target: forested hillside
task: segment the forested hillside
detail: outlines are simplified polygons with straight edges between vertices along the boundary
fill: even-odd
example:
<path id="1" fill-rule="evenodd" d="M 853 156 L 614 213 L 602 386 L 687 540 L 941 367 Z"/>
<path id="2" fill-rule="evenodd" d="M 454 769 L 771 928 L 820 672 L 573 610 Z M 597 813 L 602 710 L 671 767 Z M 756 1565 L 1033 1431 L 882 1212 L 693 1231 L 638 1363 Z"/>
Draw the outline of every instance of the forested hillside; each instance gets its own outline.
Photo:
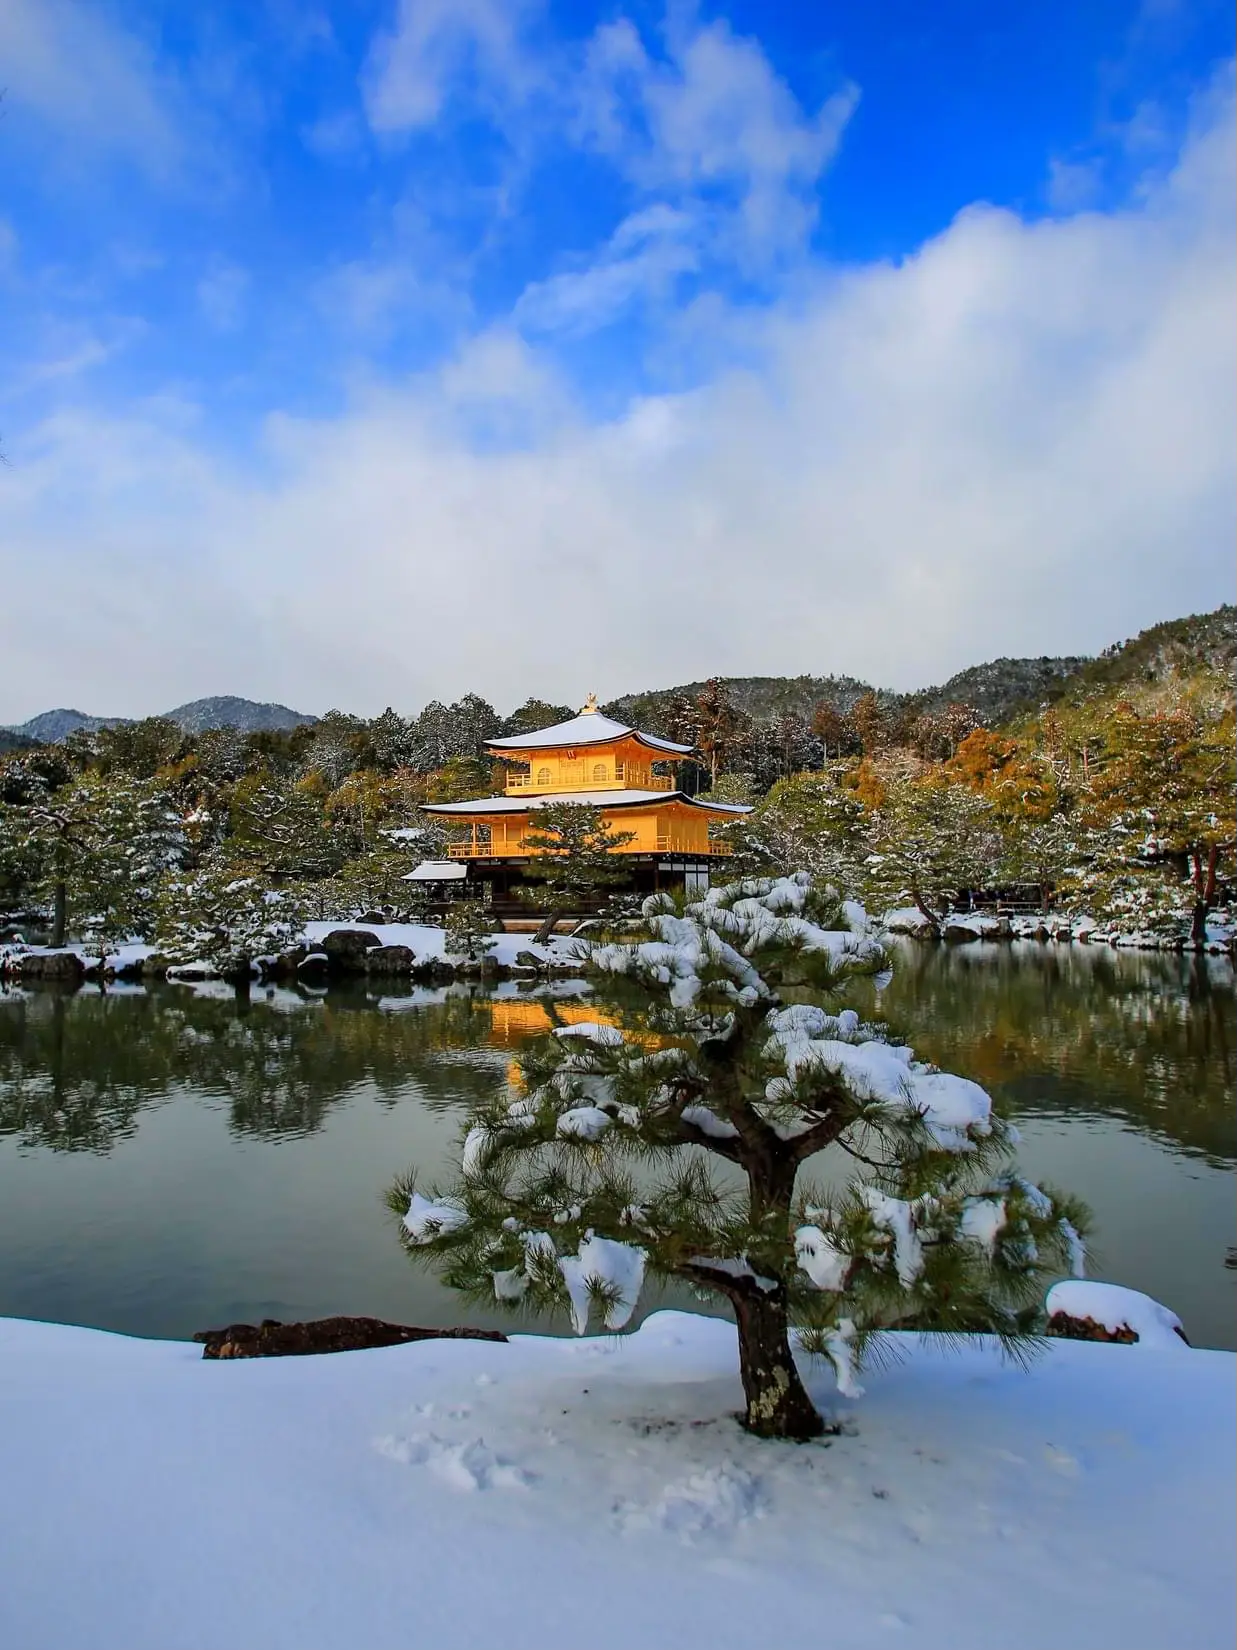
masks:
<path id="1" fill-rule="evenodd" d="M 748 873 L 805 868 L 856 892 L 880 910 L 908 905 L 928 927 L 940 930 L 956 903 L 979 893 L 1168 942 L 1209 943 L 1212 914 L 1234 899 L 1234 608 L 1152 628 L 1096 661 L 994 661 L 921 696 L 882 695 L 848 678 L 753 679 L 745 696 L 720 678 L 616 704 L 628 718 L 694 747 L 697 755 L 672 767 L 679 786 L 753 804 L 754 812 L 726 829 L 727 868 Z M 168 945 L 230 944 L 237 933 L 260 954 L 303 913 L 345 918 L 371 908 L 406 911 L 419 895 L 405 877 L 417 860 L 444 852 L 442 831 L 419 812 L 419 803 L 484 796 L 502 788 L 505 769 L 485 752 L 486 741 L 561 721 L 572 709 L 533 698 L 505 718 L 478 694 L 432 704 L 410 718 L 389 709 L 371 720 L 332 711 L 316 722 L 271 705 L 266 727 L 185 727 L 169 716 L 103 727 L 0 755 L 0 910 L 38 913 L 60 934 L 76 932 L 107 943 L 128 932 L 157 932 Z"/>

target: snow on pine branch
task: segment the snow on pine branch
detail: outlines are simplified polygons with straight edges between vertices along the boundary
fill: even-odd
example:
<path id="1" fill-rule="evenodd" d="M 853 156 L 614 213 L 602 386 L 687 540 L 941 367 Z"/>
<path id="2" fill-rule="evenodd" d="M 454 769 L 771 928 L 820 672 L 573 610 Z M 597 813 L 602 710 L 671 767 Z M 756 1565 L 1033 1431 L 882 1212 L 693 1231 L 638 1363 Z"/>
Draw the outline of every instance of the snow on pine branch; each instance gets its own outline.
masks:
<path id="1" fill-rule="evenodd" d="M 825 928 L 808 914 L 819 897 L 807 872 L 780 878 L 753 878 L 707 891 L 700 899 L 686 902 L 680 915 L 668 895 L 656 894 L 643 901 L 642 916 L 654 938 L 636 943 L 618 943 L 589 947 L 588 958 L 593 967 L 606 972 L 632 975 L 668 988 L 671 1006 L 690 1009 L 707 983 L 713 992 L 745 1008 L 776 998 L 776 991 L 751 959 L 775 951 L 817 955 L 832 962 L 839 973 L 861 966 L 878 966 L 885 958 L 880 942 L 869 932 L 861 908 L 849 901 L 845 912 L 839 902 L 837 911 L 858 928 Z"/>
<path id="2" fill-rule="evenodd" d="M 1080 1273 L 1085 1210 L 997 1167 L 1016 1139 L 977 1082 L 936 1069 L 835 998 L 850 976 L 884 973 L 887 953 L 862 908 L 801 875 L 743 880 L 678 904 L 661 894 L 643 902 L 643 936 L 584 947 L 586 963 L 644 988 L 646 1002 L 623 1027 L 600 1017 L 562 1027 L 521 1051 L 519 1092 L 503 1091 L 475 1107 L 464 1136 L 459 1184 L 430 1200 L 411 1193 L 403 1228 L 410 1248 L 437 1261 L 447 1281 L 485 1301 L 567 1311 L 578 1334 L 595 1314 L 609 1330 L 628 1324 L 647 1276 L 682 1280 L 728 1299 L 744 1334 L 765 1335 L 756 1322 L 792 1324 L 804 1347 L 831 1360 L 842 1390 L 853 1391 L 866 1337 L 891 1325 L 994 1333 L 1011 1345 L 1033 1328 L 1042 1284 L 1068 1268 Z M 836 1146 L 850 1171 L 824 1200 L 799 1183 L 800 1166 Z M 753 1426 L 778 1395 L 747 1393 Z"/>

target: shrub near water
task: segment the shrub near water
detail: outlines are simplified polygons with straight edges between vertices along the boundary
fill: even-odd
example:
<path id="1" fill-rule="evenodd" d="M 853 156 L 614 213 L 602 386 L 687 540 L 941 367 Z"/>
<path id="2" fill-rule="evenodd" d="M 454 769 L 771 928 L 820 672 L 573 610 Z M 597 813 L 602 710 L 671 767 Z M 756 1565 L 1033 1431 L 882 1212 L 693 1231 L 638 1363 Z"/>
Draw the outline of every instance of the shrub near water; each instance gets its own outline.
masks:
<path id="1" fill-rule="evenodd" d="M 843 1392 L 858 1393 L 857 1373 L 872 1332 L 891 1327 L 994 1333 L 1014 1353 L 1030 1351 L 1045 1279 L 1081 1267 L 1081 1207 L 1020 1178 L 1008 1163 L 1015 1136 L 978 1085 L 927 1066 L 841 1003 L 848 979 L 887 971 L 888 958 L 861 909 L 801 875 L 748 879 L 678 904 L 663 894 L 644 901 L 641 931 L 628 940 L 586 947 L 590 968 L 634 983 L 645 1005 L 625 1023 L 562 1026 L 523 1055 L 524 1092 L 497 1094 L 469 1116 L 457 1181 L 423 1195 L 412 1174 L 391 1190 L 409 1250 L 439 1268 L 445 1281 L 476 1299 L 538 1309 L 569 1308 L 578 1334 L 595 1318 L 614 1331 L 630 1321 L 646 1277 L 682 1279 L 729 1302 L 737 1323 L 747 1427 L 761 1435 L 804 1438 L 822 1429 L 790 1354 L 792 1325 L 806 1349 L 830 1359 Z M 841 1191 L 816 1195 L 800 1174 L 806 1160 L 827 1149 L 845 1161 L 850 1175 Z"/>

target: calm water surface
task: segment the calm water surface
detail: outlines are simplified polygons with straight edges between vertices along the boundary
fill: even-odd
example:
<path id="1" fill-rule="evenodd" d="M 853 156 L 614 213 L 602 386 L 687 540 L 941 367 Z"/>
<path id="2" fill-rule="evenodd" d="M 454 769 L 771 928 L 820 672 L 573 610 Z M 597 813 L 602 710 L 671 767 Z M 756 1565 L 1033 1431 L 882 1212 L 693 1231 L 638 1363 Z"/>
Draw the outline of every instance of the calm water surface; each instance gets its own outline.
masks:
<path id="1" fill-rule="evenodd" d="M 429 1178 L 447 1168 L 464 1106 L 502 1081 L 522 1040 L 547 1022 L 536 998 L 510 987 L 491 997 L 460 990 L 390 998 L 351 990 L 312 999 L 281 991 L 240 1006 L 229 992 L 166 986 L 156 991 L 0 994 L 0 1312 L 171 1338 L 239 1319 L 368 1314 L 431 1325 L 506 1322 L 462 1305 L 404 1257 L 380 1195 L 393 1176 L 415 1162 Z M 1228 961 L 1031 945 L 928 948 L 903 945 L 879 1010 L 928 1058 L 979 1081 L 1007 1102 L 1024 1136 L 1019 1158 L 1029 1173 L 1082 1194 L 1095 1213 L 1094 1274 L 1145 1290 L 1175 1307 L 1196 1344 L 1237 1348 L 1237 1273 L 1223 1264 L 1237 1237 L 1234 1202 L 1234 981 Z"/>

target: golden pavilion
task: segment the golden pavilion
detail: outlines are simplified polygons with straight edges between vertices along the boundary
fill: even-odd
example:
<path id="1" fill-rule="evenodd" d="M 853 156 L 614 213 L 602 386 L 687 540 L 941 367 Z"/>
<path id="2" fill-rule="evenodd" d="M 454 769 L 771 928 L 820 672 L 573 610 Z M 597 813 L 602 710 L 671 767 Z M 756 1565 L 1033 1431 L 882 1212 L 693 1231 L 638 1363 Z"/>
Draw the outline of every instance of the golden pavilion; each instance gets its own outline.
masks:
<path id="1" fill-rule="evenodd" d="M 592 694 L 577 717 L 550 727 L 486 743 L 488 753 L 509 765 L 503 794 L 462 801 L 422 805 L 422 811 L 466 828 L 466 835 L 446 847 L 451 861 L 467 862 L 469 878 L 490 883 L 499 904 L 519 886 L 521 866 L 539 851 L 525 841 L 535 810 L 550 803 L 593 804 L 603 809 L 606 829 L 634 833 L 632 840 L 614 850 L 631 871 L 630 886 L 643 893 L 674 886 L 707 887 L 709 864 L 732 850 L 710 836 L 710 824 L 748 812 L 745 806 L 710 801 L 679 788 L 679 766 L 693 756 L 693 749 L 638 730 L 603 715 Z"/>

